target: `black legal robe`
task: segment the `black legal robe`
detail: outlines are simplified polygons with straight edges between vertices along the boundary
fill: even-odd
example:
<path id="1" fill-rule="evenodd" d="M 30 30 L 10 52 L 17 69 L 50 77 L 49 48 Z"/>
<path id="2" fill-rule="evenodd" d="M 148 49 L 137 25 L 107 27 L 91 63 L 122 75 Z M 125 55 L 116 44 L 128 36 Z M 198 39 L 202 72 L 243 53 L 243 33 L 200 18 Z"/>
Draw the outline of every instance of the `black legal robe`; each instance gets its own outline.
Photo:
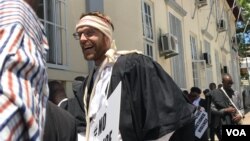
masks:
<path id="1" fill-rule="evenodd" d="M 187 102 L 181 90 L 167 73 L 163 70 L 161 66 L 150 58 L 146 56 L 134 53 L 132 54 L 124 55 L 120 56 L 114 65 L 108 94 L 108 98 L 121 80 L 122 86 L 120 118 L 120 123 L 119 128 L 123 141 L 139 141 L 157 139 L 172 131 L 176 131 L 172 140 L 186 140 L 190 141 L 194 140 L 194 130 L 193 126 L 194 120 L 193 113 L 195 109 L 193 105 Z M 81 106 L 84 107 L 82 99 L 83 99 L 83 91 L 86 86 L 85 82 L 77 95 Z"/>

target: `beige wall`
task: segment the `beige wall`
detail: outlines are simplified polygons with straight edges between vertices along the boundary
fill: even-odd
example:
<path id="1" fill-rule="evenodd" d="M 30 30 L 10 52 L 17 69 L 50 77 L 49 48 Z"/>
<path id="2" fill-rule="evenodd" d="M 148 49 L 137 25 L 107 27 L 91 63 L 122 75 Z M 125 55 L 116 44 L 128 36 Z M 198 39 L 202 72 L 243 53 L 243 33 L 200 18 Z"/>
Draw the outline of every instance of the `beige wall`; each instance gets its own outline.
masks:
<path id="1" fill-rule="evenodd" d="M 143 42 L 143 38 L 141 10 L 141 2 L 140 0 L 134 1 L 136 0 L 128 0 L 126 1 L 105 1 L 104 5 L 104 9 L 105 13 L 111 17 L 115 27 L 114 37 L 116 41 L 117 48 L 120 50 L 125 50 L 136 49 L 144 52 Z M 154 25 L 155 42 L 154 46 L 155 46 L 154 52 L 155 56 L 155 60 L 159 62 L 165 70 L 169 73 L 171 73 L 171 69 L 169 60 L 167 60 L 163 57 L 159 57 L 158 46 L 159 30 L 161 29 L 162 31 L 167 33 L 169 29 L 167 22 L 167 8 L 164 1 L 162 0 L 158 1 L 154 0 L 152 0 L 154 7 L 152 11 L 154 16 L 154 21 L 153 25 Z"/>
<path id="2" fill-rule="evenodd" d="M 109 15 L 111 18 L 113 22 L 115 29 L 113 38 L 115 39 L 118 50 L 125 50 L 136 49 L 141 51 L 145 50 L 143 48 L 143 41 L 142 34 L 143 36 L 142 30 L 141 15 L 140 8 L 141 10 L 141 5 L 140 1 L 136 0 L 130 0 L 122 1 L 111 0 L 107 1 L 104 1 L 104 8 L 105 14 Z"/>
<path id="3" fill-rule="evenodd" d="M 170 29 L 168 22 L 168 7 L 165 3 L 165 1 L 161 0 L 159 1 L 155 1 L 154 7 L 155 17 L 155 28 L 157 39 L 161 38 L 160 37 L 160 32 L 161 30 L 162 34 L 170 32 L 169 31 L 169 27 Z M 157 59 L 156 61 L 163 66 L 163 67 L 166 71 L 167 72 L 171 75 L 172 74 L 172 70 L 170 66 L 171 66 L 170 61 L 172 59 L 165 59 L 164 57 L 160 57 L 159 54 L 159 42 L 157 42 L 156 47 L 156 53 Z"/>

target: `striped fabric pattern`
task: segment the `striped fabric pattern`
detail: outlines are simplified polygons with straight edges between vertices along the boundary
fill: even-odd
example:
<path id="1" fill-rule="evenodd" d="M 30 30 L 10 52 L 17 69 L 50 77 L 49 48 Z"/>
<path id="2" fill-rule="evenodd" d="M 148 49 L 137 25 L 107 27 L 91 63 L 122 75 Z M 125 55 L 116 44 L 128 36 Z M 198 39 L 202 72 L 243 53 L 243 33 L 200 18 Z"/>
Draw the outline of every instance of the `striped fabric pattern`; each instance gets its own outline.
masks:
<path id="1" fill-rule="evenodd" d="M 0 141 L 24 141 L 22 140 L 38 141 L 42 141 L 45 117 L 45 110 L 48 97 L 48 88 L 47 84 L 48 78 L 46 70 L 46 54 L 48 50 L 48 44 L 43 27 L 35 13 L 31 7 L 27 3 L 22 0 L 0 0 L 0 75 Z"/>

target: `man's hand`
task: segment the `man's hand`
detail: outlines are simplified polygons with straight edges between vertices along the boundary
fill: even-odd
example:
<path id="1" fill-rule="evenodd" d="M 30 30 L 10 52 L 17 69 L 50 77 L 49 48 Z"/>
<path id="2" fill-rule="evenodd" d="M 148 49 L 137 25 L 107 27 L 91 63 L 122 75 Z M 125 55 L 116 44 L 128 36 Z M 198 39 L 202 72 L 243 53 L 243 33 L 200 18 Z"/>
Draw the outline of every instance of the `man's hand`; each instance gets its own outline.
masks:
<path id="1" fill-rule="evenodd" d="M 233 116 L 232 120 L 235 122 L 239 122 L 242 118 L 239 114 L 235 114 L 237 115 Z"/>

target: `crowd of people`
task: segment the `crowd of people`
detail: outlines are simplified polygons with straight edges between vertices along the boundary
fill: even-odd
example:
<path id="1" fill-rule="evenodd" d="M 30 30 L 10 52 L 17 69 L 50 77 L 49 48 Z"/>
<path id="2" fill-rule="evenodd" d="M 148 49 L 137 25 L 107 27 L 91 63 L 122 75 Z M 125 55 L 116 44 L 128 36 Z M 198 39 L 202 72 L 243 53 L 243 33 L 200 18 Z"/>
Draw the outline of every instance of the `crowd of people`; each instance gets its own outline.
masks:
<path id="1" fill-rule="evenodd" d="M 110 18 L 102 13 L 96 12 L 92 12 L 81 15 L 78 23 L 76 23 L 74 37 L 79 41 L 85 60 L 89 61 L 93 61 L 95 65 L 86 78 L 82 76 L 76 77 L 72 84 L 72 88 L 73 98 L 68 98 L 62 82 L 58 81 L 49 81 L 46 69 L 46 54 L 48 50 L 48 44 L 44 29 L 35 12 L 38 6 L 39 0 L 1 0 L 0 5 L 0 40 L 1 65 L 0 84 L 0 140 L 7 141 L 13 140 L 50 141 L 69 141 L 84 140 L 88 141 L 105 140 L 126 141 L 143 141 L 147 140 L 164 141 L 190 141 L 199 140 L 206 141 L 209 139 L 214 140 L 215 133 L 220 141 L 221 139 L 221 126 L 231 124 L 239 124 L 244 114 L 237 103 L 238 99 L 238 95 L 231 87 L 233 83 L 231 76 L 225 73 L 222 78 L 222 85 L 216 89 L 216 83 L 211 83 L 208 89 L 204 90 L 205 99 L 200 97 L 202 90 L 197 87 L 191 87 L 190 92 L 181 90 L 173 80 L 159 64 L 152 59 L 135 50 L 127 51 L 117 51 L 115 43 L 112 35 L 114 27 Z M 198 126 L 196 121 L 199 117 L 198 113 L 206 113 L 208 128 L 204 128 L 204 132 L 200 135 L 196 134 L 196 129 Z M 118 116 L 109 117 L 108 109 L 118 108 Z M 102 134 L 106 127 L 112 129 L 106 136 Z M 114 127 L 109 127 L 114 121 L 118 121 Z M 116 99 L 112 101 L 112 97 L 116 97 L 122 101 Z"/>
<path id="2" fill-rule="evenodd" d="M 222 79 L 222 84 L 219 84 L 216 89 L 216 84 L 214 83 L 210 83 L 209 85 L 209 89 L 205 89 L 203 92 L 204 96 L 203 98 L 200 97 L 201 93 L 201 89 L 197 87 L 193 87 L 191 88 L 189 93 L 185 89 L 185 92 L 187 96 L 194 106 L 195 105 L 198 109 L 206 111 L 207 115 L 207 125 L 208 123 L 207 130 L 206 130 L 201 138 L 196 138 L 196 140 L 207 141 L 210 139 L 210 141 L 214 141 L 215 140 L 215 136 L 217 137 L 219 141 L 222 141 L 222 126 L 225 125 L 240 125 L 241 121 L 244 117 L 244 111 L 243 100 L 241 95 L 242 94 L 238 92 L 233 90 L 232 87 L 233 83 L 232 78 L 230 74 L 223 74 Z"/>

